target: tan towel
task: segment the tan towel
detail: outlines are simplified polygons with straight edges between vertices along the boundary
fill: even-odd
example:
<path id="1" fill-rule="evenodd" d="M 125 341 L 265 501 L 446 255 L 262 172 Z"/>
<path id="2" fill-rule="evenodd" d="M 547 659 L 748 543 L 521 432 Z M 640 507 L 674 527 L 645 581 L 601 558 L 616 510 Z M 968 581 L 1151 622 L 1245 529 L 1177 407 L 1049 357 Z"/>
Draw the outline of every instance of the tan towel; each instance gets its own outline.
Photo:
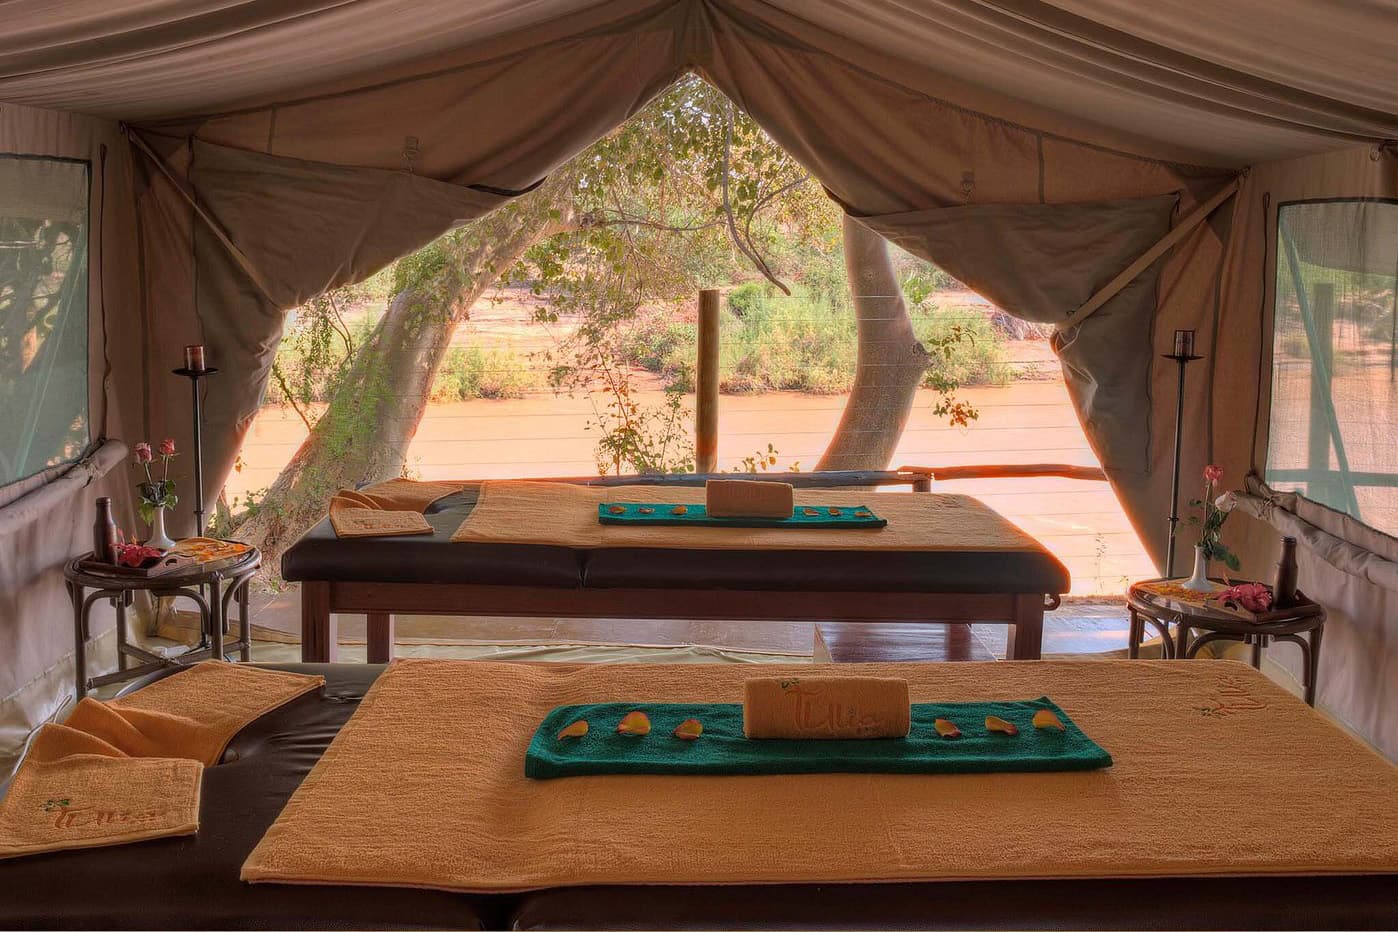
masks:
<path id="1" fill-rule="evenodd" d="M 476 506 L 451 537 L 456 542 L 544 544 L 582 549 L 627 547 L 708 550 L 1014 551 L 1044 552 L 1038 541 L 980 501 L 965 495 L 930 493 L 882 493 L 875 496 L 836 490 L 802 490 L 801 503 L 817 506 L 870 504 L 889 523 L 883 529 L 821 529 L 604 525 L 597 520 L 598 505 L 618 501 L 697 504 L 704 502 L 704 489 L 647 485 L 596 487 L 523 480 L 483 481 Z"/>
<path id="2" fill-rule="evenodd" d="M 465 482 L 422 482 L 399 478 L 379 483 L 360 490 L 340 490 L 331 500 L 328 511 L 332 525 L 338 538 L 422 535 L 432 535 L 433 529 L 422 514 L 433 502 L 463 489 Z"/>
<path id="3" fill-rule="evenodd" d="M 720 480 L 710 479 L 705 482 L 706 512 L 710 517 L 749 517 L 783 519 L 793 517 L 793 486 L 788 483 L 747 480 Z"/>
<path id="4" fill-rule="evenodd" d="M 902 679 L 866 677 L 803 677 L 750 678 L 744 684 L 743 716 L 744 736 L 750 739 L 861 739 L 906 737 L 910 732 L 911 710 L 907 681 Z"/>
<path id="5" fill-rule="evenodd" d="M 469 891 L 523 890 L 567 885 L 892 882 L 920 880 L 1398 872 L 1398 769 L 1252 668 L 1230 661 L 1083 661 L 774 665 L 764 676 L 868 676 L 906 679 L 913 702 L 1015 700 L 1046 694 L 1115 759 L 1114 767 L 1090 772 L 919 775 L 591 776 L 537 782 L 523 776 L 526 750 L 539 722 L 556 706 L 587 702 L 739 702 L 752 671 L 739 665 L 533 664 L 399 659 L 382 675 L 244 864 L 242 877 L 255 882 L 385 885 Z M 1201 819 L 1199 800 L 1240 801 L 1213 807 Z M 641 740 L 683 744 L 658 730 Z"/>
<path id="6" fill-rule="evenodd" d="M 216 763 L 232 736 L 258 716 L 324 684 L 322 677 L 268 671 L 234 664 L 207 662 L 153 684 L 124 699 L 105 704 L 89 698 L 82 700 L 65 724 L 46 724 L 37 734 L 0 808 L 0 858 L 54 850 L 119 844 L 197 831 L 201 778 L 204 766 Z"/>

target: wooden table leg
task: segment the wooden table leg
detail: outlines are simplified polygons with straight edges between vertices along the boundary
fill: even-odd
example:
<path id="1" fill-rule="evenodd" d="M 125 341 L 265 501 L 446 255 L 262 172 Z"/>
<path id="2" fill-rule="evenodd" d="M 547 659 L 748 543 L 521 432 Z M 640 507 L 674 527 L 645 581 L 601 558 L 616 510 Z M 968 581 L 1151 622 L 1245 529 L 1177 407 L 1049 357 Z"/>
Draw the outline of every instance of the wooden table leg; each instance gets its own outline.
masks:
<path id="1" fill-rule="evenodd" d="M 208 625 L 211 647 L 211 659 L 219 661 L 225 661 L 224 634 L 224 609 L 225 605 L 221 590 L 221 580 L 215 576 L 208 582 L 210 593 L 208 604 L 208 616 L 204 621 Z"/>
<path id="2" fill-rule="evenodd" d="M 1189 655 L 1189 637 L 1190 627 L 1183 617 L 1177 618 L 1177 630 L 1176 637 L 1175 658 L 1180 659 L 1188 659 Z"/>
<path id="3" fill-rule="evenodd" d="M 1129 623 L 1128 646 L 1128 659 L 1138 659 L 1141 642 L 1143 638 L 1143 622 L 1134 608 L 1128 608 Z"/>
<path id="4" fill-rule="evenodd" d="M 69 581 L 67 585 L 73 605 L 75 632 L 75 642 L 74 659 L 76 687 L 75 692 L 76 698 L 79 702 L 85 697 L 87 690 L 86 665 L 86 635 L 84 621 L 84 588 Z"/>
<path id="5" fill-rule="evenodd" d="M 1314 708 L 1318 684 L 1318 673 L 1323 624 L 1314 628 L 1309 635 L 1309 644 L 1306 657 L 1307 675 L 1305 685 L 1305 701 Z"/>
<path id="6" fill-rule="evenodd" d="M 330 584 L 326 582 L 303 582 L 301 586 L 302 644 L 302 662 L 334 662 L 337 654 L 337 623 L 330 610 Z"/>
<path id="7" fill-rule="evenodd" d="M 238 593 L 240 632 L 240 659 L 245 663 L 251 661 L 250 595 L 249 588 L 251 575 L 244 579 Z"/>
<path id="8" fill-rule="evenodd" d="M 1009 628 L 1006 657 L 1010 660 L 1037 660 L 1041 658 L 1042 633 L 1044 608 L 1043 595 L 1036 594 L 1019 594 L 1015 596 L 1014 618 Z"/>
<path id="9" fill-rule="evenodd" d="M 368 613 L 366 617 L 367 637 L 367 662 L 372 663 L 387 663 L 392 660 L 394 643 L 394 616 L 389 613 Z"/>

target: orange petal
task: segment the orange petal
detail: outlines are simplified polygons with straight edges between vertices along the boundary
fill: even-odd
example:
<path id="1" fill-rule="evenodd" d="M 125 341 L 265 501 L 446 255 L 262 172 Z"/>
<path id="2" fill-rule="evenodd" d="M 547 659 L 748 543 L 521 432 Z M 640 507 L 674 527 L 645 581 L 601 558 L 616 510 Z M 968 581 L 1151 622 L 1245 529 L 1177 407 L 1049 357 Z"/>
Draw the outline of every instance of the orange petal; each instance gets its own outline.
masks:
<path id="1" fill-rule="evenodd" d="M 651 723 L 649 717 L 642 711 L 633 711 L 626 714 L 618 725 L 616 730 L 620 734 L 643 736 L 648 735 L 651 729 Z"/>
<path id="2" fill-rule="evenodd" d="M 557 736 L 558 740 L 581 738 L 588 733 L 589 727 L 587 720 L 583 719 L 578 719 L 567 726 L 560 731 Z"/>
<path id="3" fill-rule="evenodd" d="M 647 515 L 653 514 L 655 509 L 652 507 L 646 506 L 642 506 L 637 509 L 640 514 Z"/>
<path id="4" fill-rule="evenodd" d="M 625 512 L 625 506 L 618 504 L 609 505 L 608 511 L 613 514 L 621 514 Z"/>
<path id="5" fill-rule="evenodd" d="M 955 724 L 946 719 L 938 718 L 934 720 L 934 727 L 936 731 L 941 737 L 949 739 L 957 738 L 961 737 L 961 732 Z"/>
<path id="6" fill-rule="evenodd" d="M 802 509 L 804 515 L 809 516 L 818 516 L 819 512 L 816 508 L 806 507 Z"/>
<path id="7" fill-rule="evenodd" d="M 997 716 L 992 715 L 985 718 L 985 725 L 988 731 L 995 732 L 1000 732 L 1012 736 L 1018 734 L 1018 728 L 1012 723 Z"/>
<path id="8" fill-rule="evenodd" d="M 1065 727 L 1058 717 L 1051 710 L 1045 709 L 1041 709 L 1036 712 L 1033 717 L 1033 726 L 1040 729 L 1056 729 L 1060 731 L 1066 731 Z"/>
<path id="9" fill-rule="evenodd" d="M 676 515 L 685 515 L 687 512 L 687 507 L 684 505 L 676 505 L 671 510 L 671 514 Z"/>
<path id="10" fill-rule="evenodd" d="M 841 512 L 840 507 L 832 506 L 828 509 L 828 513 L 832 516 L 840 516 Z"/>
<path id="11" fill-rule="evenodd" d="M 703 727 L 701 722 L 697 719 L 693 718 L 689 718 L 680 723 L 675 729 L 673 733 L 674 737 L 684 740 L 694 740 L 700 737 L 703 732 Z"/>

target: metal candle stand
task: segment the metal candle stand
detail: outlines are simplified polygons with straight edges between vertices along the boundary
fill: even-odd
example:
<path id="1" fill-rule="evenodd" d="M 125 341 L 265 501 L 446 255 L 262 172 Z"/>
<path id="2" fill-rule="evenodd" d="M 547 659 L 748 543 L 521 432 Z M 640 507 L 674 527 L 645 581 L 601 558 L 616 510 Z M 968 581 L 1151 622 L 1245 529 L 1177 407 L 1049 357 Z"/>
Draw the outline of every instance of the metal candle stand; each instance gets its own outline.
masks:
<path id="1" fill-rule="evenodd" d="M 202 411 L 199 387 L 200 380 L 219 371 L 216 367 L 194 368 L 183 367 L 172 370 L 174 374 L 190 379 L 192 398 L 195 501 L 194 514 L 196 523 L 194 536 L 203 537 L 205 528 L 202 465 Z"/>
<path id="2" fill-rule="evenodd" d="M 1194 353 L 1194 330 L 1175 330 L 1173 353 L 1162 354 L 1162 358 L 1174 360 L 1178 365 L 1178 380 L 1170 513 L 1168 521 L 1168 536 L 1166 566 L 1166 578 L 1174 578 L 1177 527 L 1179 522 L 1178 505 L 1182 448 L 1182 426 L 1184 403 L 1185 371 L 1188 363 L 1205 358 Z"/>

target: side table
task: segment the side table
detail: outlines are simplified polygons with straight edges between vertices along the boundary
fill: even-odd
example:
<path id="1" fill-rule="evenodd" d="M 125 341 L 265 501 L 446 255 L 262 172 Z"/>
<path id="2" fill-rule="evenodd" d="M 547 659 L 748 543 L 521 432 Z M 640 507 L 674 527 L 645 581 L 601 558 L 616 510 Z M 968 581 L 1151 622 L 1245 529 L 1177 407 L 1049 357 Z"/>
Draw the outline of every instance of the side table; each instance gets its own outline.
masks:
<path id="1" fill-rule="evenodd" d="M 1286 641 L 1297 644 L 1301 650 L 1305 673 L 1304 684 L 1306 702 L 1314 707 L 1321 644 L 1326 615 L 1324 608 L 1298 592 L 1299 604 L 1259 614 L 1254 619 L 1244 618 L 1217 607 L 1180 601 L 1150 590 L 1146 585 L 1179 580 L 1152 579 L 1130 585 L 1127 597 L 1130 625 L 1128 657 L 1137 658 L 1145 623 L 1149 623 L 1161 633 L 1165 658 L 1193 659 L 1204 645 L 1217 641 L 1235 641 L 1252 645 L 1252 666 L 1260 668 L 1263 649 L 1275 641 Z M 1195 628 L 1205 632 L 1195 637 L 1191 636 Z M 1169 625 L 1176 625 L 1173 640 Z"/>
<path id="2" fill-rule="evenodd" d="M 90 689 L 135 678 L 165 667 L 182 665 L 209 658 L 226 659 L 228 650 L 237 647 L 241 661 L 251 660 L 250 618 L 248 584 L 261 563 L 261 553 L 254 547 L 235 558 L 208 566 L 198 564 L 154 577 L 133 576 L 80 564 L 88 555 L 71 560 L 65 565 L 64 574 L 74 611 L 76 697 L 81 700 Z M 156 597 L 184 597 L 198 605 L 201 621 L 201 636 L 198 646 L 173 658 L 156 654 L 128 642 L 125 617 L 137 591 L 147 591 Z M 110 601 L 116 609 L 117 653 L 118 671 L 89 678 L 86 667 L 86 643 L 90 634 L 89 618 L 92 606 L 103 598 Z M 226 645 L 224 639 L 229 629 L 228 608 L 234 599 L 239 605 L 240 634 L 238 640 Z"/>

